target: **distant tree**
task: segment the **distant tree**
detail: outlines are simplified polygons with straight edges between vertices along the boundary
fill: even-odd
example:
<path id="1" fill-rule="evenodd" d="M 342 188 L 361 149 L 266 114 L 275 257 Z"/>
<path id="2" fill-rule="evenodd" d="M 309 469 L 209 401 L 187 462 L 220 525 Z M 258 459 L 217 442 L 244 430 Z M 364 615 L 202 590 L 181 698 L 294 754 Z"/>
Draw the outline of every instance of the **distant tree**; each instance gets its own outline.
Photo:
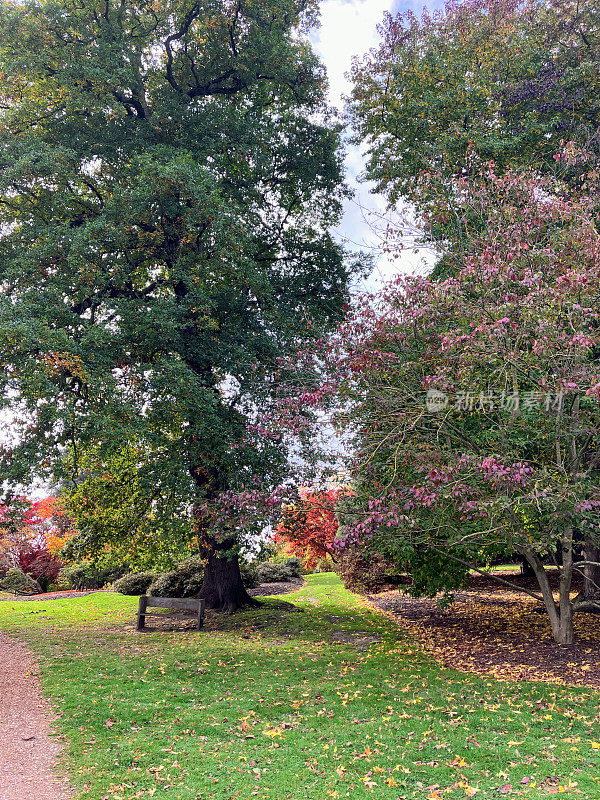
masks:
<path id="1" fill-rule="evenodd" d="M 3 77 L 0 128 L 0 336 L 3 364 L 1 395 L 21 422 L 14 444 L 1 449 L 0 477 L 13 488 L 34 475 L 77 485 L 83 478 L 79 456 L 95 450 L 100 471 L 130 444 L 139 447 L 138 484 L 146 493 L 139 510 L 154 513 L 162 496 L 189 513 L 199 549 L 207 561 L 203 594 L 209 607 L 231 610 L 251 601 L 241 580 L 237 556 L 243 529 L 214 530 L 212 510 L 222 507 L 221 495 L 259 486 L 266 495 L 287 469 L 286 447 L 251 426 L 257 413 L 271 403 L 271 377 L 279 356 L 314 339 L 339 317 L 353 269 L 328 231 L 339 219 L 343 189 L 339 131 L 325 110 L 325 75 L 304 34 L 317 17 L 314 0 L 168 0 L 161 2 L 27 1 L 0 7 L 0 67 Z"/>
<path id="2" fill-rule="evenodd" d="M 39 501 L 31 502 L 20 496 L 10 506 L 4 505 L 0 506 L 0 575 L 11 568 L 17 568 L 37 582 L 43 591 L 47 591 L 48 585 L 55 580 L 62 565 L 53 546 L 59 542 L 63 544 L 69 536 L 70 522 L 60 511 L 55 498 L 49 497 Z"/>
<path id="3" fill-rule="evenodd" d="M 22 495 L 13 498 L 11 504 L 0 504 L 0 554 L 13 558 L 21 546 L 45 547 L 47 543 L 47 538 L 53 531 L 53 526 L 50 520 L 54 513 L 55 499 L 50 497 L 39 501 L 31 501 Z"/>
<path id="4" fill-rule="evenodd" d="M 18 566 L 24 573 L 28 575 L 39 584 L 43 592 L 47 592 L 50 585 L 56 580 L 62 566 L 60 559 L 53 555 L 47 547 L 37 547 L 30 545 L 19 549 L 17 556 Z"/>
<path id="5" fill-rule="evenodd" d="M 338 521 L 336 515 L 336 505 L 339 499 L 347 493 L 348 488 L 336 487 L 325 489 L 301 487 L 298 502 L 284 505 L 282 518 L 276 529 L 274 539 L 276 543 L 282 546 L 286 554 L 299 558 L 306 569 L 311 570 L 323 559 L 335 553 L 334 543 L 338 530 Z"/>

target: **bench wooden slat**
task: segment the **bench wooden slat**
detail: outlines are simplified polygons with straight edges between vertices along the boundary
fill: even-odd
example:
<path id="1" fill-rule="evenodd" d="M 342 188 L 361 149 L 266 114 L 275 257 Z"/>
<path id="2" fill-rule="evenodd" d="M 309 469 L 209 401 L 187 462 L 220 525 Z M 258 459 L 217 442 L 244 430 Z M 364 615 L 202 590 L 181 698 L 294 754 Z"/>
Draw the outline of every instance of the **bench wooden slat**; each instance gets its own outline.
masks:
<path id="1" fill-rule="evenodd" d="M 192 598 L 168 598 L 147 596 L 146 607 L 172 608 L 181 609 L 185 609 L 197 612 L 202 601 L 200 599 Z"/>
<path id="2" fill-rule="evenodd" d="M 145 619 L 147 615 L 183 619 L 193 619 L 191 615 L 182 614 L 176 612 L 187 610 L 193 612 L 197 618 L 197 627 L 199 631 L 203 624 L 205 605 L 204 599 L 176 598 L 159 598 L 142 595 L 139 600 L 139 606 L 137 618 L 137 630 L 142 631 L 145 627 Z M 148 612 L 148 607 L 171 609 L 176 609 L 174 613 L 164 612 Z"/>

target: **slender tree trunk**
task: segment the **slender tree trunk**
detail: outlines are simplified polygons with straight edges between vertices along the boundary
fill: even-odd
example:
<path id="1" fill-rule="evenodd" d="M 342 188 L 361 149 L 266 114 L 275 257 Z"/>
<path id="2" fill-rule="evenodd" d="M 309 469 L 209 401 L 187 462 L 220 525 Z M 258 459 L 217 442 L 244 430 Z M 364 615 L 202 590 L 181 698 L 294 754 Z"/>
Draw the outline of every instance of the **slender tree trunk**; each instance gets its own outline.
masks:
<path id="1" fill-rule="evenodd" d="M 573 605 L 570 596 L 572 586 L 573 566 L 573 530 L 570 526 L 566 531 L 562 543 L 562 569 L 559 582 L 559 602 L 560 616 L 559 637 L 557 640 L 559 644 L 569 645 L 573 644 L 574 639 L 573 618 Z"/>
<path id="2" fill-rule="evenodd" d="M 550 582 L 542 561 L 534 551 L 524 550 L 523 554 L 531 566 L 535 573 L 549 618 L 554 639 L 559 645 L 572 645 L 574 640 L 573 619 L 573 604 L 570 597 L 570 593 L 572 581 L 572 563 L 573 559 L 572 542 L 572 529 L 567 529 L 562 550 L 562 564 L 559 591 L 559 604 L 555 602 Z"/>
<path id="3" fill-rule="evenodd" d="M 218 542 L 214 539 L 207 537 L 204 542 L 204 547 L 207 557 L 203 584 L 198 596 L 204 599 L 206 603 L 205 607 L 228 613 L 232 613 L 245 605 L 256 606 L 261 605 L 249 595 L 243 583 L 237 555 L 228 556 L 224 553 L 232 548 L 233 542 Z"/>

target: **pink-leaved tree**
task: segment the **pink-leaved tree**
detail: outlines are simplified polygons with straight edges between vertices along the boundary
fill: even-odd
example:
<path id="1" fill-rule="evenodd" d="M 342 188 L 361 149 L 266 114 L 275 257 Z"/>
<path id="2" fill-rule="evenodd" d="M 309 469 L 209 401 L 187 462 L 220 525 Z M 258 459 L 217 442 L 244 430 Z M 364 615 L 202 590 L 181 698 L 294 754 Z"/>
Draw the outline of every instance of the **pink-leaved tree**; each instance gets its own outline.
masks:
<path id="1" fill-rule="evenodd" d="M 499 177 L 490 164 L 472 178 L 457 178 L 451 207 L 440 193 L 430 204 L 427 224 L 441 226 L 449 215 L 458 215 L 463 232 L 460 269 L 442 282 L 414 276 L 395 279 L 378 295 L 360 300 L 334 339 L 316 356 L 326 390 L 314 396 L 318 404 L 326 397 L 338 405 L 337 424 L 354 435 L 349 467 L 354 492 L 343 511 L 338 546 L 369 548 L 413 573 L 413 592 L 430 595 L 462 585 L 470 569 L 484 570 L 491 559 L 516 550 L 534 569 L 540 589 L 531 593 L 545 604 L 555 641 L 566 645 L 573 641 L 573 613 L 600 609 L 600 602 L 575 598 L 572 581 L 578 572 L 592 580 L 600 538 L 600 242 L 589 204 L 562 199 L 556 186 L 531 174 L 509 173 Z M 558 595 L 551 581 L 557 569 Z M 292 417 L 288 398 L 284 418 Z M 304 414 L 309 396 L 305 393 L 301 409 Z"/>

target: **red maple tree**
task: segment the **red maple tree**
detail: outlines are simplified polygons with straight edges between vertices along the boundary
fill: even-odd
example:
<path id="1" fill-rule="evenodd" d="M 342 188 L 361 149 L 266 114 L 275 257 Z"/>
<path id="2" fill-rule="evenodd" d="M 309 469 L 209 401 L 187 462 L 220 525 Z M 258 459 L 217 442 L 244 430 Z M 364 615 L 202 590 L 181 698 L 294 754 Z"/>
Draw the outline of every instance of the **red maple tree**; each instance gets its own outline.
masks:
<path id="1" fill-rule="evenodd" d="M 340 497 L 349 493 L 346 487 L 334 487 L 327 489 L 304 487 L 299 490 L 299 503 L 284 506 L 282 519 L 276 530 L 273 541 L 283 547 L 284 552 L 288 555 L 300 558 L 306 570 L 314 569 L 318 562 L 334 552 L 333 546 L 338 530 L 338 521 L 336 515 L 336 505 Z"/>
<path id="2" fill-rule="evenodd" d="M 70 520 L 63 512 L 56 498 L 49 497 L 33 502 L 21 496 L 12 506 L 0 505 L 0 573 L 4 573 L 11 567 L 17 567 L 37 581 L 44 591 L 55 580 L 62 565 L 57 553 L 74 532 Z"/>

